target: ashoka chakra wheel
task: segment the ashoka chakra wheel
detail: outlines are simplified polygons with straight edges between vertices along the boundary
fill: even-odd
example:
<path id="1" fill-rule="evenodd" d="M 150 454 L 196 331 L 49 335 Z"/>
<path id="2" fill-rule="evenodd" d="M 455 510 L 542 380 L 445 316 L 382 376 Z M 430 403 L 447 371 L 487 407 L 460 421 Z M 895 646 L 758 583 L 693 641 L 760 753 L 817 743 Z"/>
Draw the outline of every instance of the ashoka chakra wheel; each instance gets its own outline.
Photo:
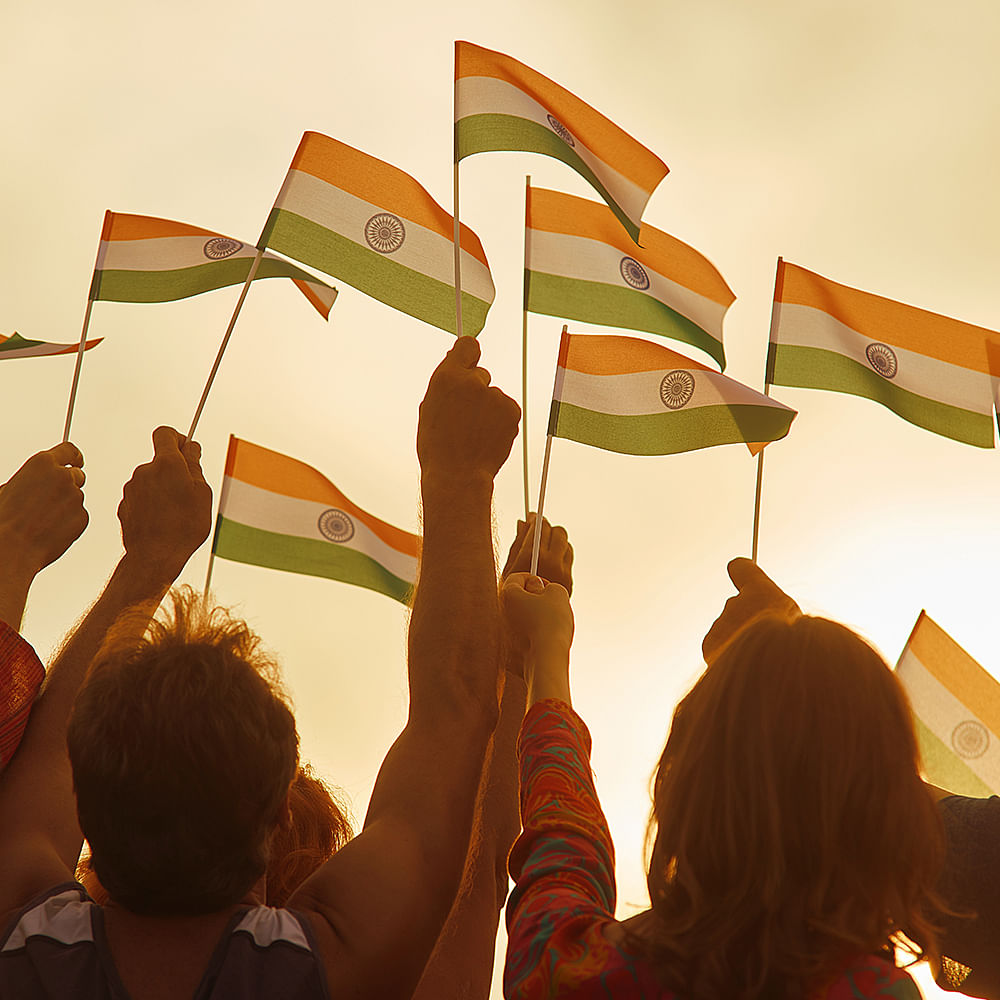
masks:
<path id="1" fill-rule="evenodd" d="M 693 394 L 695 386 L 695 378 L 690 372 L 682 370 L 675 370 L 666 374 L 661 381 L 660 388 L 660 396 L 663 403 L 666 407 L 676 410 L 681 408 L 689 402 Z"/>
<path id="2" fill-rule="evenodd" d="M 405 228 L 402 221 L 396 216 L 389 213 L 379 213 L 369 219 L 364 228 L 365 239 L 372 249 L 383 254 L 389 254 L 394 252 L 402 246 L 405 238 Z"/>
<path id="3" fill-rule="evenodd" d="M 968 720 L 958 724 L 953 731 L 951 738 L 952 745 L 956 753 L 961 757 L 967 759 L 975 759 L 983 756 L 989 747 L 990 740 L 988 731 L 985 726 L 975 720 Z"/>
<path id="4" fill-rule="evenodd" d="M 627 283 L 633 287 L 640 290 L 644 290 L 650 288 L 650 280 L 648 274 L 639 262 L 629 256 L 625 256 L 621 259 L 620 266 L 620 271 L 622 276 Z"/>
<path id="5" fill-rule="evenodd" d="M 212 260 L 224 259 L 233 255 L 243 248 L 244 244 L 236 240 L 224 237 L 215 237 L 207 241 L 204 246 L 203 251 L 206 257 Z"/>
<path id="6" fill-rule="evenodd" d="M 569 145 L 575 148 L 575 141 L 569 130 L 556 118 L 552 114 L 547 114 L 547 119 L 553 131 Z"/>
<path id="7" fill-rule="evenodd" d="M 889 346 L 882 343 L 873 343 L 868 345 L 865 352 L 870 365 L 878 374 L 887 379 L 892 379 L 898 371 L 897 355 Z"/>
<path id="8" fill-rule="evenodd" d="M 322 535 L 330 541 L 342 543 L 351 539 L 355 532 L 355 527 L 351 518 L 342 509 L 330 508 L 323 512 L 318 519 L 318 527 Z"/>

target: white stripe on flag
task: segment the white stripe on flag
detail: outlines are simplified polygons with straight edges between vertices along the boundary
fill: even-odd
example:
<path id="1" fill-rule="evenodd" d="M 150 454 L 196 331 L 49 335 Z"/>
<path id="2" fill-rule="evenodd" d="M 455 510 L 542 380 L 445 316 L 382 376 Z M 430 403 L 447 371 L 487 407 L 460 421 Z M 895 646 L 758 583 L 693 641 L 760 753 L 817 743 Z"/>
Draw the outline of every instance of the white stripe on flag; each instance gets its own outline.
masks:
<path id="1" fill-rule="evenodd" d="M 223 258 L 212 258 L 203 251 L 207 243 L 217 237 L 197 235 L 118 241 L 118 240 L 105 241 L 100 270 L 168 271 L 203 264 L 213 263 L 220 259 L 254 258 L 258 249 L 251 244 L 244 244 L 241 249 Z"/>
<path id="2" fill-rule="evenodd" d="M 349 514 L 355 530 L 353 536 L 345 542 L 340 543 L 329 540 L 319 531 L 318 522 L 320 515 L 335 505 L 299 499 L 257 487 L 232 477 L 225 477 L 225 490 L 220 509 L 221 516 L 247 526 L 272 532 L 306 538 L 352 549 L 370 557 L 400 579 L 411 583 L 416 579 L 417 559 L 389 546 L 358 518 Z"/>
<path id="3" fill-rule="evenodd" d="M 550 111 L 514 85 L 492 77 L 472 77 L 459 77 L 456 83 L 456 120 L 479 114 L 505 114 L 530 120 L 552 131 L 548 116 Z M 590 150 L 572 131 L 572 123 L 561 122 L 573 135 L 575 142 L 574 150 L 600 180 L 614 199 L 637 225 L 650 194 Z"/>

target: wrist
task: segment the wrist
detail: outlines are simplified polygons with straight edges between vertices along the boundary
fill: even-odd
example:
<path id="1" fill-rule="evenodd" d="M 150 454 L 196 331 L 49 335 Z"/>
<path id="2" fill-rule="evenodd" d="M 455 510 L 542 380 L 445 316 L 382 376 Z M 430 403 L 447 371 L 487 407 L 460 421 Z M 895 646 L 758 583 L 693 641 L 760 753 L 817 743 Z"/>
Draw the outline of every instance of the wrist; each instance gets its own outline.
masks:
<path id="1" fill-rule="evenodd" d="M 569 645 L 564 643 L 550 643 L 544 648 L 533 648 L 527 653 L 524 663 L 524 674 L 529 705 L 548 698 L 556 698 L 570 703 L 569 668 Z"/>
<path id="2" fill-rule="evenodd" d="M 421 494 L 425 504 L 439 499 L 453 506 L 457 495 L 471 500 L 484 500 L 488 503 L 492 501 L 494 482 L 493 475 L 464 468 L 454 469 L 431 469 L 422 469 L 421 476 Z"/>

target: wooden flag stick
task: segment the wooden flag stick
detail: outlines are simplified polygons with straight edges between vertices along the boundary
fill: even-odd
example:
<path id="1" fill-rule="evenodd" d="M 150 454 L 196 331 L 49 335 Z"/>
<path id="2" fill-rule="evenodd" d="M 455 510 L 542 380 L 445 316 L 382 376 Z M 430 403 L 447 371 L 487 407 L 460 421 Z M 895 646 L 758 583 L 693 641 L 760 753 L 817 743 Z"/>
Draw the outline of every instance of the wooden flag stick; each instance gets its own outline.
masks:
<path id="1" fill-rule="evenodd" d="M 455 161 L 453 171 L 453 210 L 454 276 L 456 303 L 456 335 L 460 337 L 464 336 L 463 325 L 462 294 L 461 287 L 461 234 L 459 214 L 459 163 Z"/>
<path id="2" fill-rule="evenodd" d="M 779 255 L 776 267 L 775 291 L 769 330 L 768 359 L 766 363 L 763 395 L 768 396 L 771 384 L 771 367 L 770 362 L 771 348 L 780 319 L 780 300 L 783 260 Z M 758 454 L 758 460 L 752 540 L 752 562 L 757 563 L 760 513 L 763 471 L 764 448 Z"/>
<path id="3" fill-rule="evenodd" d="M 521 424 L 522 446 L 522 464 L 525 517 L 527 519 L 530 507 L 529 494 L 529 479 L 527 399 L 528 395 L 527 378 L 528 356 L 528 318 L 527 299 L 528 289 L 527 282 L 529 229 L 527 216 L 528 200 L 530 193 L 530 175 L 526 175 L 526 209 L 524 243 L 523 301 L 522 322 L 522 398 L 521 403 L 522 417 Z"/>
<path id="4" fill-rule="evenodd" d="M 213 537 L 212 547 L 210 553 L 204 590 L 204 596 L 207 601 L 209 593 L 215 557 L 215 536 L 218 532 L 218 526 L 219 518 L 217 518 L 216 527 Z"/>
<path id="5" fill-rule="evenodd" d="M 533 541 L 530 573 L 536 576 L 539 557 L 543 510 L 552 441 L 555 424 L 553 413 L 558 405 L 556 398 L 559 381 L 559 363 L 557 359 L 550 410 L 550 416 L 543 461 L 539 492 L 539 496 Z M 567 336 L 567 325 L 562 328 L 560 355 Z"/>
<path id="6" fill-rule="evenodd" d="M 88 298 L 76 360 L 73 379 L 68 404 L 62 441 L 67 442 L 69 438 L 71 424 L 86 345 L 86 339 L 94 300 L 88 294 Z"/>
<path id="7" fill-rule="evenodd" d="M 259 248 L 246 279 L 225 333 L 187 434 L 186 439 L 191 440 L 193 436 L 225 351 L 246 297 L 251 283 L 255 277 L 261 260 L 265 252 L 263 248 Z"/>

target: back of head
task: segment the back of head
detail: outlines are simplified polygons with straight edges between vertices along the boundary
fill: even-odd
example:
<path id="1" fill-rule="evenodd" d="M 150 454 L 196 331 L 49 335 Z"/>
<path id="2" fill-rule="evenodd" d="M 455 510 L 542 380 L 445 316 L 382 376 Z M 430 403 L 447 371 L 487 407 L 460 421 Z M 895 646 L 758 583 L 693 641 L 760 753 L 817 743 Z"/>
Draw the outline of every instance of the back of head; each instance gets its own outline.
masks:
<path id="1" fill-rule="evenodd" d="M 239 901 L 265 870 L 271 833 L 281 818 L 299 754 L 294 719 L 275 685 L 276 670 L 246 626 L 222 610 L 206 608 L 196 593 L 188 588 L 173 593 L 173 617 L 152 623 L 139 646 L 129 638 L 136 633 L 121 623 L 113 629 L 78 696 L 67 734 L 81 828 L 91 847 L 93 868 L 112 899 L 135 913 L 161 915 L 190 915 L 215 911 Z"/>
<path id="2" fill-rule="evenodd" d="M 655 839 L 647 881 L 661 936 L 655 950 L 668 984 L 696 1000 L 711 996 L 796 996 L 833 976 L 845 960 L 860 953 L 890 953 L 890 938 L 903 926 L 932 944 L 934 886 L 943 855 L 943 837 L 937 813 L 918 773 L 919 758 L 909 706 L 897 679 L 881 657 L 852 631 L 832 621 L 804 616 L 794 619 L 764 618 L 736 638 L 678 706 L 654 784 Z"/>

